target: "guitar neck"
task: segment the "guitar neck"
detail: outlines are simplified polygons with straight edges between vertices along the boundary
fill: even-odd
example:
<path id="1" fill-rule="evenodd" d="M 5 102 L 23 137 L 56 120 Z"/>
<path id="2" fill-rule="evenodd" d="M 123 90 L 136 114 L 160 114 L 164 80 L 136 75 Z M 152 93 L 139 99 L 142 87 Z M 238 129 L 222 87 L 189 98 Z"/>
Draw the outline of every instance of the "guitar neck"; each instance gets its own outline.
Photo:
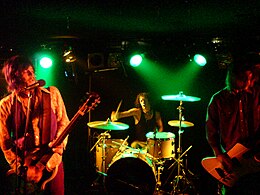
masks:
<path id="1" fill-rule="evenodd" d="M 72 128 L 80 117 L 81 116 L 80 111 L 78 111 L 71 120 L 69 124 L 66 127 L 59 137 L 54 141 L 52 146 L 51 148 L 46 144 L 42 146 L 41 150 L 39 150 L 37 154 L 39 159 L 38 164 L 40 161 L 40 164 L 45 165 L 51 157 L 52 153 L 52 148 L 54 148 L 60 145 L 71 131 L 72 131 Z"/>
<path id="2" fill-rule="evenodd" d="M 78 112 L 80 111 L 78 111 L 71 120 L 69 124 L 66 127 L 59 137 L 55 140 L 52 146 L 52 148 L 54 148 L 60 145 L 69 134 L 72 130 L 76 122 L 80 119 L 82 115 Z"/>
<path id="3" fill-rule="evenodd" d="M 81 107 L 73 117 L 70 121 L 69 123 L 64 130 L 59 136 L 53 143 L 52 148 L 54 148 L 60 145 L 72 130 L 75 125 L 76 122 L 87 112 L 88 112 L 99 103 L 100 103 L 100 97 L 96 94 L 92 94 L 88 99 Z M 92 105 L 87 105 L 90 104 Z"/>

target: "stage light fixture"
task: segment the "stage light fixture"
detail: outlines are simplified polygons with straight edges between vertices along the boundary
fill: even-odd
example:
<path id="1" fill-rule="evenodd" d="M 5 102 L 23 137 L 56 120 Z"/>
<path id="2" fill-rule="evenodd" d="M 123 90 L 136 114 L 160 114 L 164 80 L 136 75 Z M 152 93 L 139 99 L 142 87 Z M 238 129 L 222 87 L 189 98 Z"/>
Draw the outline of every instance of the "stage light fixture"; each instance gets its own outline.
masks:
<path id="1" fill-rule="evenodd" d="M 36 60 L 37 60 L 37 64 L 39 64 L 41 68 L 46 69 L 51 68 L 55 60 L 54 59 L 54 55 L 55 57 L 53 50 L 52 52 L 52 48 L 46 44 L 42 44 L 44 45 L 41 45 L 41 48 L 38 52 L 34 53 L 36 54 L 34 55 Z"/>
<path id="2" fill-rule="evenodd" d="M 142 63 L 143 57 L 141 54 L 135 54 L 130 57 L 130 61 L 129 61 L 131 66 L 133 67 L 137 67 L 138 66 Z"/>
<path id="3" fill-rule="evenodd" d="M 39 62 L 41 66 L 41 67 L 46 69 L 51 67 L 53 63 L 53 61 L 50 57 L 46 56 L 44 56 L 40 58 Z"/>
<path id="4" fill-rule="evenodd" d="M 65 50 L 63 56 L 65 62 L 68 63 L 72 63 L 76 61 L 77 60 L 76 57 L 73 52 L 72 49 L 68 49 L 70 50 Z"/>
<path id="5" fill-rule="evenodd" d="M 206 58 L 202 55 L 200 54 L 195 54 L 193 60 L 194 58 L 195 63 L 200 66 L 205 66 L 207 62 Z"/>

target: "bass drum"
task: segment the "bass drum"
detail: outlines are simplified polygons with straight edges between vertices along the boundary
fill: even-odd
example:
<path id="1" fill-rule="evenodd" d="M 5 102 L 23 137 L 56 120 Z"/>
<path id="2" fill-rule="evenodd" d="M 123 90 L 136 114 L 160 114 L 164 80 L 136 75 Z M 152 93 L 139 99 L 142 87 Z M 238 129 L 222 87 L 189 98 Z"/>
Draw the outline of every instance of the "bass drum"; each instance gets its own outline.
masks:
<path id="1" fill-rule="evenodd" d="M 107 190 L 109 194 L 117 195 L 128 194 L 141 194 L 146 195 L 153 194 L 155 190 L 156 183 L 155 168 L 152 162 L 152 159 L 147 154 L 137 150 L 133 149 L 126 149 L 125 152 L 115 156 L 112 161 L 109 167 L 107 172 L 107 176 L 105 180 L 105 185 Z"/>

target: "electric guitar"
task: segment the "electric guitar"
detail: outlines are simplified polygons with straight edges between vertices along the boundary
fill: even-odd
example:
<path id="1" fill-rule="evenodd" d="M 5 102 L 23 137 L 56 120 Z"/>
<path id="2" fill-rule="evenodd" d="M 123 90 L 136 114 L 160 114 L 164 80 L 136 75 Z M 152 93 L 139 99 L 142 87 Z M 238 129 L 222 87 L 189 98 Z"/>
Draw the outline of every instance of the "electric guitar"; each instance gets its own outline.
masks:
<path id="1" fill-rule="evenodd" d="M 58 165 L 52 172 L 48 172 L 46 169 L 46 164 L 53 154 L 53 153 L 52 149 L 60 145 L 69 134 L 72 130 L 75 124 L 78 120 L 81 117 L 87 112 L 94 109 L 100 102 L 100 98 L 98 94 L 94 93 L 89 93 L 88 98 L 73 117 L 70 121 L 69 123 L 64 130 L 57 139 L 54 140 L 52 144 L 53 144 L 52 147 L 49 147 L 48 144 L 44 145 L 41 147 L 29 153 L 25 158 L 25 167 L 31 166 L 35 166 L 40 167 L 41 172 L 36 180 L 32 182 L 26 182 L 28 187 L 33 191 L 37 191 L 39 187 L 37 186 L 40 186 L 41 190 L 45 189 L 47 183 L 51 181 L 56 175 L 58 171 Z"/>
<path id="2" fill-rule="evenodd" d="M 212 175 L 212 176 L 225 185 L 229 187 L 232 187 L 240 177 L 250 173 L 254 173 L 260 171 L 260 159 L 258 159 L 253 155 L 255 154 L 250 154 L 251 151 L 240 143 L 237 143 L 234 147 L 227 152 L 228 155 L 232 160 L 234 164 L 233 169 L 231 172 L 227 172 L 224 168 L 220 161 L 215 157 L 207 157 L 202 159 L 201 163 L 205 170 Z"/>

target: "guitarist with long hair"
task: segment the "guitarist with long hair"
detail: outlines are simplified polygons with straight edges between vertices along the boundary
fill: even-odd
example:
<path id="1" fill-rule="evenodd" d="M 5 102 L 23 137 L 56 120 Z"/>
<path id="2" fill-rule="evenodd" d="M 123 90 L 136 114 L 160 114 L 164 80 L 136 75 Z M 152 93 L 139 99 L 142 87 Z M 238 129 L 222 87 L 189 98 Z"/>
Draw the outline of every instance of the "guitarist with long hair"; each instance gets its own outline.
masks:
<path id="1" fill-rule="evenodd" d="M 260 63 L 258 54 L 251 53 L 244 55 L 233 55 L 233 59 L 228 69 L 226 79 L 226 87 L 213 95 L 208 105 L 206 121 L 206 138 L 214 153 L 215 157 L 202 159 L 202 165 L 206 170 L 223 184 L 221 190 L 224 195 L 233 195 L 250 194 L 252 195 L 259 194 L 260 172 L 259 144 L 260 142 L 260 107 L 259 102 L 260 98 L 259 81 L 259 65 Z"/>
<path id="2" fill-rule="evenodd" d="M 9 94 L 0 101 L 0 145 L 6 160 L 11 168 L 7 173 L 6 182 L 1 181 L 1 185 L 7 184 L 4 194 L 27 194 L 36 193 L 36 187 L 39 182 L 44 179 L 43 170 L 50 173 L 50 180 L 43 189 L 38 190 L 46 194 L 59 195 L 64 195 L 64 173 L 62 161 L 62 154 L 67 142 L 67 138 L 58 146 L 51 148 L 53 142 L 63 131 L 69 122 L 65 106 L 61 95 L 59 91 L 56 87 L 52 86 L 44 88 L 45 80 L 36 80 L 34 67 L 31 61 L 26 57 L 17 55 L 12 57 L 5 62 L 2 71 L 6 80 Z M 36 163 L 32 163 L 36 157 L 35 155 L 41 147 L 47 145 L 51 152 L 51 156 Z"/>

